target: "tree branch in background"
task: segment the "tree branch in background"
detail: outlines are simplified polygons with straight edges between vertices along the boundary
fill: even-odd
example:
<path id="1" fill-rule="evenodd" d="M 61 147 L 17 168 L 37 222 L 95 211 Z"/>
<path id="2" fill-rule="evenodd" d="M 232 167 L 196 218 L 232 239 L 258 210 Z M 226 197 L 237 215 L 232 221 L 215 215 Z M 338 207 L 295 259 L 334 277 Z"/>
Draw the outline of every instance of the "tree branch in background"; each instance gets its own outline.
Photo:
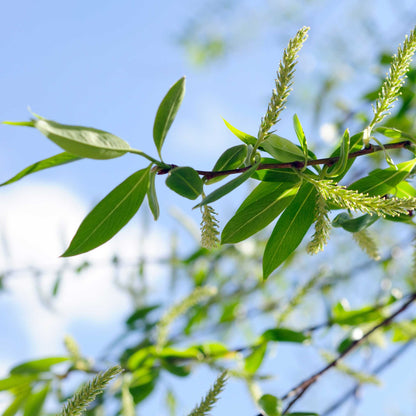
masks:
<path id="1" fill-rule="evenodd" d="M 416 293 L 413 293 L 410 297 L 399 309 L 370 330 L 359 339 L 351 343 L 349 347 L 344 350 L 339 356 L 322 369 L 311 376 L 292 389 L 282 397 L 283 401 L 291 397 L 295 396 L 293 400 L 288 404 L 283 413 L 286 414 L 290 409 L 303 395 L 309 388 L 314 383 L 325 373 L 332 368 L 337 366 L 340 360 L 341 360 L 365 341 L 371 335 L 376 331 L 381 328 L 388 325 L 393 320 L 400 314 L 406 310 L 416 299 Z"/>

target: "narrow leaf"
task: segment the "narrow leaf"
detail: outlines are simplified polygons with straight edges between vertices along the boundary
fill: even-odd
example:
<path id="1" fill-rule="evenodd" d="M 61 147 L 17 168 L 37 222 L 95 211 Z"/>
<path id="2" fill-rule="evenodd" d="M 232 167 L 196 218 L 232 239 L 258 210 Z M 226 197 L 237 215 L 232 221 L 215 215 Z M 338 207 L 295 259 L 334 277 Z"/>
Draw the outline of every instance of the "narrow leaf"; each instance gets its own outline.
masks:
<path id="1" fill-rule="evenodd" d="M 262 363 L 265 356 L 266 351 L 267 347 L 267 342 L 263 342 L 259 345 L 254 347 L 252 352 L 245 358 L 244 366 L 244 370 L 249 374 L 253 374 L 258 370 Z"/>
<path id="2" fill-rule="evenodd" d="M 256 170 L 260 163 L 260 160 L 259 160 L 246 171 L 240 175 L 211 193 L 200 203 L 193 208 L 195 208 L 211 203 L 221 198 L 235 189 L 251 177 Z"/>
<path id="3" fill-rule="evenodd" d="M 340 151 L 339 158 L 333 166 L 329 168 L 327 176 L 334 177 L 343 174 L 347 168 L 350 144 L 350 138 L 349 131 L 350 130 L 346 129 L 343 135 L 340 146 Z"/>
<path id="4" fill-rule="evenodd" d="M 305 160 L 305 162 L 308 158 L 308 152 L 307 141 L 301 124 L 297 115 L 296 113 L 293 118 L 294 128 L 301 147 L 303 151 Z"/>
<path id="5" fill-rule="evenodd" d="M 155 221 L 158 219 L 160 212 L 155 185 L 155 181 L 156 171 L 151 171 L 149 181 L 149 188 L 147 192 L 147 196 L 149 205 L 149 207 L 153 215 Z"/>
<path id="6" fill-rule="evenodd" d="M 280 162 L 285 163 L 296 161 L 304 160 L 304 154 L 302 150 L 290 141 L 284 138 L 274 134 L 270 134 L 265 141 L 261 145 L 262 149 L 269 153 L 269 154 Z"/>
<path id="7" fill-rule="evenodd" d="M 10 375 L 23 374 L 34 374 L 49 371 L 51 367 L 55 365 L 69 360 L 69 357 L 50 357 L 48 358 L 42 359 L 26 362 L 14 367 L 10 371 Z"/>
<path id="8" fill-rule="evenodd" d="M 175 118 L 185 94 L 185 77 L 182 77 L 171 87 L 159 106 L 156 115 L 153 128 L 153 138 L 160 157 L 161 157 L 161 150 L 165 140 L 166 135 Z"/>
<path id="9" fill-rule="evenodd" d="M 298 186 L 291 183 L 272 183 L 264 182 L 259 184 L 245 200 L 235 214 L 225 226 L 221 236 L 221 244 L 240 242 L 264 228 L 274 220 L 289 204 L 296 193 Z"/>
<path id="10" fill-rule="evenodd" d="M 293 200 L 280 217 L 276 225 L 266 246 L 263 258 L 263 278 L 265 279 L 280 265 L 284 262 L 287 258 L 298 246 L 315 219 L 315 209 L 317 192 L 314 186 L 308 182 L 303 184 Z"/>
<path id="11" fill-rule="evenodd" d="M 3 121 L 2 124 L 17 126 L 24 126 L 31 127 L 35 127 L 34 121 L 32 120 L 30 121 L 17 122 L 11 121 Z"/>
<path id="12" fill-rule="evenodd" d="M 262 334 L 261 338 L 267 341 L 291 342 L 298 343 L 303 343 L 311 338 L 305 335 L 301 332 L 294 331 L 290 329 L 284 328 L 273 328 L 268 330 L 267 330 Z"/>
<path id="13" fill-rule="evenodd" d="M 241 131 L 234 127 L 224 119 L 223 120 L 224 122 L 231 132 L 242 141 L 246 144 L 249 145 L 255 145 L 257 141 L 257 138 Z"/>
<path id="14" fill-rule="evenodd" d="M 23 416 L 37 416 L 41 414 L 42 408 L 50 389 L 50 385 L 48 382 L 45 387 L 39 391 L 36 392 L 29 395 L 25 404 Z"/>
<path id="15" fill-rule="evenodd" d="M 109 240 L 126 225 L 139 209 L 147 192 L 149 184 L 149 180 L 150 166 L 148 168 L 138 171 L 129 177 L 108 194 L 105 198 L 98 203 L 82 222 L 68 248 L 61 256 L 66 257 L 77 255 L 91 250 L 101 245 Z"/>
<path id="16" fill-rule="evenodd" d="M 203 183 L 197 172 L 193 168 L 189 167 L 176 167 L 170 171 L 166 180 L 166 185 L 175 192 L 182 196 L 192 200 L 196 199 L 203 191 Z"/>
<path id="17" fill-rule="evenodd" d="M 24 169 L 14 176 L 8 180 L 0 184 L 2 186 L 15 182 L 24 177 L 30 174 L 46 169 L 57 166 L 76 161 L 81 159 L 81 158 L 72 154 L 67 152 L 64 152 L 43 160 L 42 160 L 31 165 Z"/>

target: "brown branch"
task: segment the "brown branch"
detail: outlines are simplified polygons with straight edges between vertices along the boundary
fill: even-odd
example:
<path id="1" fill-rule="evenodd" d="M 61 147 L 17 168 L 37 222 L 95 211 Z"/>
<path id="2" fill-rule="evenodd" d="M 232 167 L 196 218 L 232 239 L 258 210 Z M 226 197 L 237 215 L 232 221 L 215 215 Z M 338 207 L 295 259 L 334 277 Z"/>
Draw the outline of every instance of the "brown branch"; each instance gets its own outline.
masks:
<path id="1" fill-rule="evenodd" d="M 365 341 L 371 335 L 376 331 L 381 328 L 388 325 L 393 320 L 400 314 L 406 310 L 416 299 L 416 292 L 409 296 L 409 298 L 399 309 L 374 327 L 366 333 L 359 339 L 353 342 L 335 359 L 326 366 L 292 389 L 282 397 L 283 401 L 291 397 L 295 396 L 293 400 L 289 403 L 283 413 L 284 416 L 290 409 L 300 398 L 307 390 L 315 382 L 325 373 L 332 368 L 336 366 L 339 362 L 341 360 Z"/>
<path id="2" fill-rule="evenodd" d="M 369 146 L 358 151 L 349 154 L 348 158 L 351 159 L 381 151 L 391 149 L 405 148 L 413 144 L 408 140 L 403 142 L 392 143 L 384 145 L 384 149 L 380 146 L 374 146 L 370 144 Z M 213 171 L 195 170 L 207 180 L 211 179 L 215 177 L 224 176 L 234 174 L 242 173 L 251 168 L 251 165 L 245 167 L 231 170 L 219 171 Z M 305 161 L 294 161 L 287 163 L 261 164 L 260 163 L 256 170 L 293 168 L 298 169 L 305 168 Z M 314 159 L 306 161 L 306 166 L 326 165 L 330 166 L 336 163 L 339 159 L 339 157 L 330 157 L 328 158 Z M 159 175 L 168 173 L 170 169 L 162 169 L 157 171 Z M 177 165 L 170 165 L 171 169 L 177 167 Z"/>

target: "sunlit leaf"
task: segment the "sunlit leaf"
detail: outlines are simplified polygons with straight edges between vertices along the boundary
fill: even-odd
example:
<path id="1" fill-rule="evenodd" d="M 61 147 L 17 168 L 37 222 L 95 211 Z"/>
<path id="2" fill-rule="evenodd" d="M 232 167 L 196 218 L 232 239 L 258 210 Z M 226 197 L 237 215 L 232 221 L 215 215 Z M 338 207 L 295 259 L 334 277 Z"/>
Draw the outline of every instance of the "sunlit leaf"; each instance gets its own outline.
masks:
<path id="1" fill-rule="evenodd" d="M 160 157 L 161 157 L 161 150 L 165 140 L 167 133 L 175 118 L 185 94 L 185 77 L 182 77 L 171 87 L 159 106 L 155 119 L 153 129 L 153 138 Z"/>
<path id="2" fill-rule="evenodd" d="M 244 365 L 244 369 L 247 373 L 252 374 L 254 374 L 258 369 L 262 363 L 265 356 L 266 351 L 267 347 L 267 343 L 263 341 L 260 345 L 253 347 L 253 351 L 245 358 Z"/>
<path id="3" fill-rule="evenodd" d="M 50 357 L 42 359 L 36 360 L 26 362 L 14 367 L 10 371 L 10 375 L 23 374 L 32 374 L 44 372 L 49 371 L 51 367 L 57 364 L 70 360 L 70 357 Z"/>
<path id="4" fill-rule="evenodd" d="M 223 120 L 224 122 L 231 132 L 246 144 L 251 145 L 255 145 L 256 141 L 257 143 L 257 138 L 241 131 L 234 127 L 224 119 Z"/>
<path id="5" fill-rule="evenodd" d="M 295 131 L 301 147 L 303 151 L 305 160 L 309 159 L 308 158 L 308 150 L 307 141 L 304 133 L 303 128 L 297 115 L 296 113 L 293 118 L 293 122 Z"/>
<path id="6" fill-rule="evenodd" d="M 119 157 L 131 150 L 129 144 L 122 139 L 110 133 L 93 128 L 87 127 L 61 124 L 54 121 L 41 118 L 34 121 L 35 127 L 43 134 L 56 144 L 66 151 L 72 154 L 80 157 L 96 159 L 109 159 Z"/>
<path id="7" fill-rule="evenodd" d="M 284 138 L 274 134 L 270 134 L 267 138 L 262 144 L 262 148 L 267 152 L 273 157 L 280 162 L 285 163 L 296 161 L 301 161 L 305 160 L 303 151 L 292 142 Z"/>
<path id="8" fill-rule="evenodd" d="M 109 193 L 104 199 L 100 201 L 86 217 L 79 227 L 67 250 L 61 256 L 66 257 L 77 255 L 91 250 L 103 244 L 109 240 L 123 228 L 137 212 L 140 207 L 147 192 L 149 184 L 149 180 L 150 166 L 148 168 L 138 171 L 129 177 Z"/>
<path id="9" fill-rule="evenodd" d="M 409 134 L 395 128 L 389 127 L 379 127 L 374 130 L 376 131 L 387 137 L 395 139 L 409 140 L 413 142 L 414 143 L 416 143 L 416 138 Z"/>

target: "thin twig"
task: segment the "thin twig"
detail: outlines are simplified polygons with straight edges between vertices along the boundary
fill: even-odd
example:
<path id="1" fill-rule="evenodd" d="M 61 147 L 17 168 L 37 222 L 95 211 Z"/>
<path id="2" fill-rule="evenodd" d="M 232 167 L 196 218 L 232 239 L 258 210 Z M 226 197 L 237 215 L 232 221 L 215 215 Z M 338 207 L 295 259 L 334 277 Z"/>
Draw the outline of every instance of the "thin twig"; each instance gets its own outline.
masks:
<path id="1" fill-rule="evenodd" d="M 311 376 L 292 389 L 282 397 L 283 401 L 291 397 L 295 396 L 293 400 L 289 403 L 283 413 L 283 415 L 287 413 L 291 407 L 295 404 L 311 385 L 317 381 L 322 375 L 335 366 L 347 355 L 355 349 L 371 336 L 376 331 L 380 328 L 386 326 L 400 314 L 406 310 L 416 299 L 416 291 L 410 297 L 399 309 L 374 327 L 366 333 L 359 339 L 351 343 L 349 347 L 344 350 L 341 354 L 322 369 Z"/>
<path id="2" fill-rule="evenodd" d="M 379 374 L 392 364 L 395 361 L 414 344 L 414 340 L 411 339 L 399 348 L 372 371 L 371 375 L 375 376 Z M 362 383 L 358 383 L 350 389 L 340 398 L 327 408 L 324 412 L 320 413 L 323 416 L 329 416 L 333 412 L 343 405 L 349 398 L 355 396 L 358 392 L 362 385 Z"/>
<path id="3" fill-rule="evenodd" d="M 384 145 L 384 149 L 380 146 L 370 145 L 358 151 L 350 153 L 348 157 L 350 159 L 370 154 L 388 149 L 394 149 L 405 148 L 412 145 L 411 141 L 407 140 L 402 142 L 392 143 Z M 219 171 L 215 171 L 195 170 L 201 175 L 207 180 L 216 177 L 242 173 L 251 168 L 251 166 L 247 166 L 245 167 L 231 170 Z M 293 168 L 300 169 L 305 167 L 305 161 L 295 161 L 287 163 L 263 164 L 259 164 L 256 170 Z M 330 166 L 334 164 L 338 161 L 339 157 L 333 157 L 309 160 L 306 162 L 306 166 L 310 166 L 323 165 Z M 168 173 L 170 169 L 161 169 L 157 171 L 159 175 Z M 169 165 L 172 169 L 178 166 L 176 165 Z"/>

